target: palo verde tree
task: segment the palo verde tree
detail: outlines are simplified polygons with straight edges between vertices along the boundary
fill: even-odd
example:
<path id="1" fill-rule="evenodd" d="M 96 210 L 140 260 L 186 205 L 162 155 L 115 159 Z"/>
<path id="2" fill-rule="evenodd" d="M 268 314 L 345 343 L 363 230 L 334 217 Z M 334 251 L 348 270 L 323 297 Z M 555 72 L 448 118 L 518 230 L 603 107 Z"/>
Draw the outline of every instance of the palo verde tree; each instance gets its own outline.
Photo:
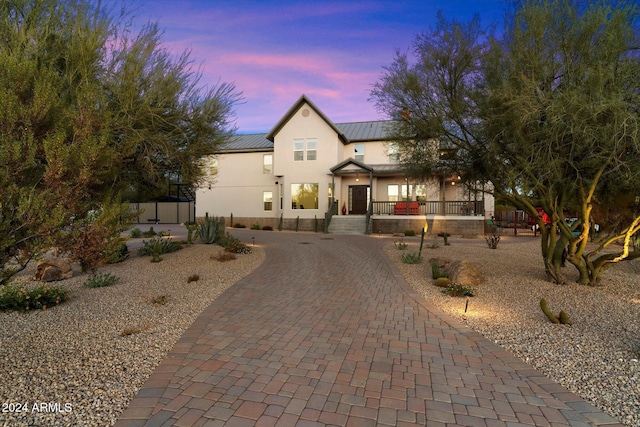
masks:
<path id="1" fill-rule="evenodd" d="M 221 84 L 206 92 L 197 87 L 199 74 L 193 71 L 187 54 L 174 61 L 160 48 L 157 28 L 149 25 L 135 38 L 122 29 L 123 16 L 115 17 L 88 0 L 9 0 L 0 3 L 0 286 L 31 260 L 54 245 L 89 268 L 99 261 L 101 253 L 125 226 L 121 223 L 126 211 L 120 201 L 120 194 L 173 173 L 190 185 L 200 179 L 198 162 L 202 156 L 213 154 L 228 134 L 233 105 L 239 98 L 232 85 Z"/>
<path id="2" fill-rule="evenodd" d="M 631 250 L 631 239 L 640 229 L 640 217 L 635 217 L 623 227 L 594 246 L 588 246 L 592 231 L 592 208 L 608 192 L 637 187 L 640 182 L 639 83 L 640 68 L 637 27 L 640 10 L 633 2 L 591 2 L 532 0 L 519 2 L 507 15 L 504 33 L 499 39 L 482 32 L 476 19 L 467 25 L 440 20 L 436 30 L 416 40 L 416 64 L 395 68 L 402 62 L 397 59 L 374 87 L 372 97 L 380 108 L 389 114 L 407 108 L 412 112 L 402 126 L 428 123 L 445 143 L 457 150 L 458 166 L 490 182 L 495 195 L 536 217 L 542 231 L 541 248 L 545 270 L 553 282 L 564 283 L 566 279 L 562 273 L 563 255 L 577 270 L 579 284 L 597 284 L 605 271 L 617 262 L 639 256 Z M 567 207 L 575 211 L 579 220 L 571 228 L 564 219 Z M 535 206 L 541 206 L 551 219 L 551 224 L 545 225 Z"/>

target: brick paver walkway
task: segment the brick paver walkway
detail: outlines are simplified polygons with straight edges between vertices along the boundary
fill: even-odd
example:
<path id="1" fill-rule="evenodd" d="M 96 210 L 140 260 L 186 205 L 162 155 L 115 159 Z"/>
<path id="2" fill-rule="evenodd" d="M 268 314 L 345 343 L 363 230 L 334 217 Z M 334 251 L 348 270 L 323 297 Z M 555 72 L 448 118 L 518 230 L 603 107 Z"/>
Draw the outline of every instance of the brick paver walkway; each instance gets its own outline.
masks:
<path id="1" fill-rule="evenodd" d="M 266 246 L 267 258 L 263 265 L 230 288 L 199 316 L 151 376 L 115 426 L 375 426 L 425 425 L 430 426 L 620 426 L 618 422 L 552 381 L 496 345 L 428 304 L 415 294 L 381 250 L 385 238 L 293 233 L 234 231 L 247 242 L 256 234 L 256 241 Z"/>

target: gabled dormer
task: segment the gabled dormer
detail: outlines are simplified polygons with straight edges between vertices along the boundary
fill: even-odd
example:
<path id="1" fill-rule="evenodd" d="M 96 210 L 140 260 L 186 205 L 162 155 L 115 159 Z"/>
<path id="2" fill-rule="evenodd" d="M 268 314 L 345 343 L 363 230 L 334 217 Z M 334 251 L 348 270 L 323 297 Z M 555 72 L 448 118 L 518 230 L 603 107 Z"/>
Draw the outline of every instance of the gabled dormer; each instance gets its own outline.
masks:
<path id="1" fill-rule="evenodd" d="M 350 142 L 342 130 L 329 119 L 306 95 L 302 95 L 270 131 L 266 138 L 274 143 L 274 175 L 279 176 L 287 175 L 291 180 L 311 174 L 327 174 L 330 168 L 342 160 L 343 150 L 344 145 Z"/>

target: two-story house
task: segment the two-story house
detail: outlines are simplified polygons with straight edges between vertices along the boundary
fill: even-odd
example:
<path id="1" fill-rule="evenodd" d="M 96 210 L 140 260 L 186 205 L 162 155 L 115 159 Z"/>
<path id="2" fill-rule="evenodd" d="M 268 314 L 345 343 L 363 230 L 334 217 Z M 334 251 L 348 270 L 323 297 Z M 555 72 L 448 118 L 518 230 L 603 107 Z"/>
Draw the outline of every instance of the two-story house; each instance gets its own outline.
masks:
<path id="1" fill-rule="evenodd" d="M 196 216 L 211 215 L 229 217 L 233 214 L 234 222 L 249 226 L 256 224 L 275 228 L 326 231 L 325 225 L 330 232 L 344 220 L 351 220 L 352 231 L 380 233 L 395 233 L 410 229 L 420 231 L 428 220 L 431 234 L 445 231 L 451 234 L 482 234 L 486 216 L 493 212 L 493 199 L 477 193 L 471 194 L 458 185 L 458 176 L 435 176 L 427 182 L 413 182 L 404 176 L 393 147 L 387 137 L 391 121 L 377 121 L 335 124 L 304 94 L 267 134 L 239 135 L 211 160 L 207 169 L 210 176 L 209 184 L 198 189 L 196 196 Z"/>

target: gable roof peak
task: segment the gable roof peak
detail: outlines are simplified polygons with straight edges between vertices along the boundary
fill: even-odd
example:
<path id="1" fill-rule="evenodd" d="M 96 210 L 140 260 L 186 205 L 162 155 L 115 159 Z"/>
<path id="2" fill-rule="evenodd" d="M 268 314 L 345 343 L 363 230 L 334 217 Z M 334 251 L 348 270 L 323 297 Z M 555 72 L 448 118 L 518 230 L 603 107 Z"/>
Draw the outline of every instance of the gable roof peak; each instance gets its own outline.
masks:
<path id="1" fill-rule="evenodd" d="M 271 130 L 265 138 L 274 143 L 275 136 L 286 124 L 292 117 L 305 103 L 312 109 L 336 132 L 339 138 L 343 143 L 347 144 L 350 142 L 342 130 L 335 125 L 305 94 L 302 94 L 299 98 L 286 113 Z"/>

